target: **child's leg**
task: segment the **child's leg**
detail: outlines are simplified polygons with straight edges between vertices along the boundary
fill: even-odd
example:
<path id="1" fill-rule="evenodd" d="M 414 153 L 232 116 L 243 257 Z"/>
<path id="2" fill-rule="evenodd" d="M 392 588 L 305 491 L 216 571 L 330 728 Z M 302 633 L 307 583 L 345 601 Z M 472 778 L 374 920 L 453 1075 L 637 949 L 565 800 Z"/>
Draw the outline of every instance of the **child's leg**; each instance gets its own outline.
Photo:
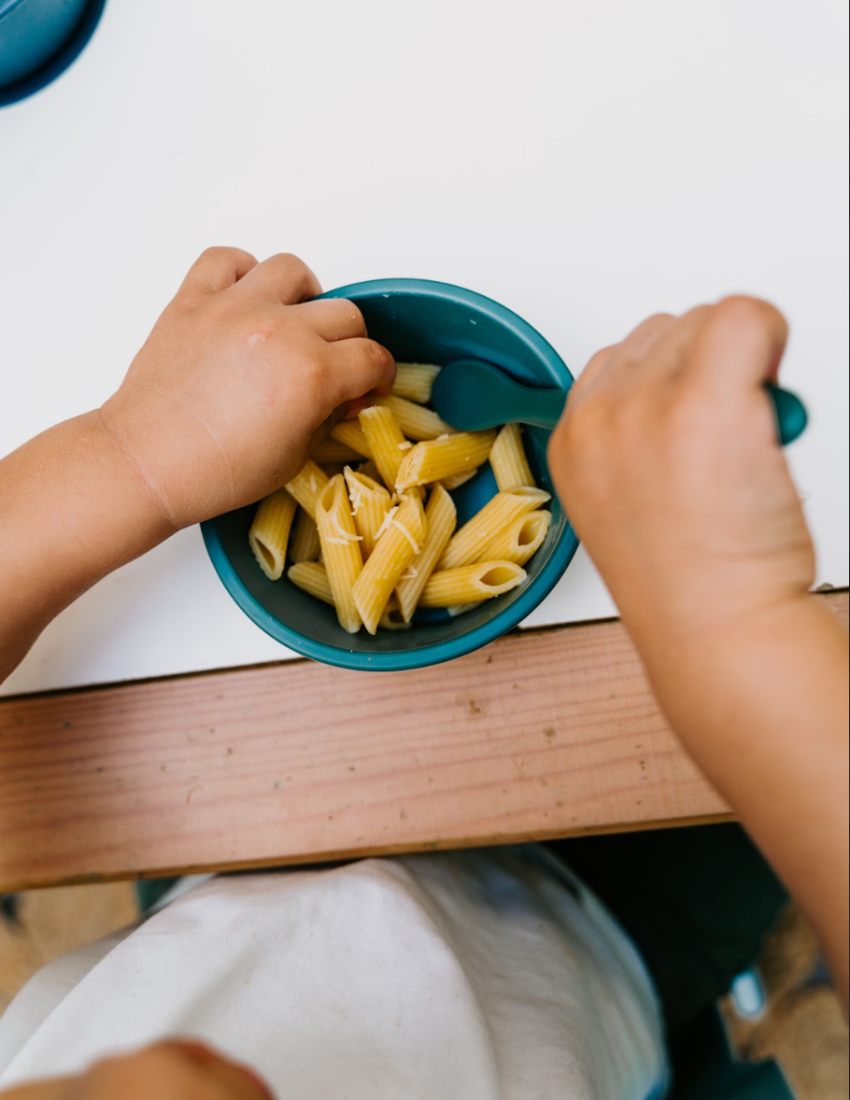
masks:
<path id="1" fill-rule="evenodd" d="M 663 1003 L 670 1036 L 674 1037 L 706 1006 L 728 991 L 731 981 L 755 960 L 765 933 L 770 929 L 788 898 L 783 887 L 743 830 L 738 825 L 717 825 L 556 841 L 548 846 L 596 892 L 635 941 L 653 975 Z"/>

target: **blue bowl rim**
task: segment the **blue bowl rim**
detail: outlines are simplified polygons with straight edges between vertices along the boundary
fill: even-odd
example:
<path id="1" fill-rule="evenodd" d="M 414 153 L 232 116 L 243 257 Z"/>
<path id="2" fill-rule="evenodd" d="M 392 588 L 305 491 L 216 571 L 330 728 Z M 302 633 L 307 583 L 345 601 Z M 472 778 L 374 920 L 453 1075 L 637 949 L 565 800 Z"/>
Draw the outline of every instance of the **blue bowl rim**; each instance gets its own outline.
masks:
<path id="1" fill-rule="evenodd" d="M 78 23 L 70 37 L 52 57 L 36 70 L 5 86 L 0 85 L 0 108 L 13 105 L 40 91 L 55 80 L 70 67 L 87 46 L 100 22 L 107 0 L 89 0 L 85 7 Z M 10 14 L 18 4 L 17 2 L 4 9 L 3 14 Z"/>
<path id="2" fill-rule="evenodd" d="M 245 588 L 224 549 L 213 518 L 201 524 L 205 545 L 215 570 L 230 595 L 245 614 L 270 636 L 302 656 L 337 667 L 364 671 L 405 671 L 446 662 L 480 649 L 515 627 L 545 599 L 564 574 L 578 547 L 578 538 L 569 524 L 542 572 L 510 606 L 475 628 L 452 639 L 397 653 L 364 653 L 335 647 L 307 638 L 275 618 Z M 559 374 L 566 374 L 568 389 L 574 381 L 571 373 L 554 348 L 527 322 L 512 310 L 477 292 L 443 282 L 408 278 L 365 280 L 323 293 L 322 298 L 343 298 L 374 294 L 426 293 L 430 296 L 473 306 L 506 325 Z"/>

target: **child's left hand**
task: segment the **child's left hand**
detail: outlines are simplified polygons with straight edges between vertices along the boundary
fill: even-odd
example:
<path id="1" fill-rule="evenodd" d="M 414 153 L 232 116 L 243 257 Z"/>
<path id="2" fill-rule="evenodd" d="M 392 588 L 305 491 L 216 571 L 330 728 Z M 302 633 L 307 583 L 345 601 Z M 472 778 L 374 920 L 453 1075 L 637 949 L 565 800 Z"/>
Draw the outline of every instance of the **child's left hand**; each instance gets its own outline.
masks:
<path id="1" fill-rule="evenodd" d="M 250 254 L 235 248 L 211 248 L 199 257 L 137 356 L 117 393 L 104 404 L 99 414 L 123 451 L 156 495 L 172 528 L 181 528 L 260 499 L 291 479 L 335 420 L 345 416 L 348 403 L 376 389 L 387 393 L 394 379 L 394 359 L 382 346 L 367 338 L 362 314 L 353 303 L 343 300 L 306 301 L 322 292 L 316 277 L 299 258 L 281 253 L 259 264 Z"/>

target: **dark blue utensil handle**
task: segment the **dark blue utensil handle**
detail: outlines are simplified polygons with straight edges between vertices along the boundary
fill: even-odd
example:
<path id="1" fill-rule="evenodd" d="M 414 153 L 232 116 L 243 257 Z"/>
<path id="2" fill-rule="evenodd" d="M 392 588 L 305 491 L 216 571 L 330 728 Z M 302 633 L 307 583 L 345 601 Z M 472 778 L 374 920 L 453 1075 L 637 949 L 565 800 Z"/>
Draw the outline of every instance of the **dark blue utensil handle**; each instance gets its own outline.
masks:
<path id="1" fill-rule="evenodd" d="M 766 383 L 765 388 L 775 411 L 779 441 L 783 447 L 797 439 L 805 429 L 808 419 L 805 407 L 796 395 L 772 383 Z M 521 415 L 516 418 L 524 422 L 546 429 L 553 429 L 563 413 L 567 397 L 567 391 L 553 390 L 529 390 L 523 396 Z"/>

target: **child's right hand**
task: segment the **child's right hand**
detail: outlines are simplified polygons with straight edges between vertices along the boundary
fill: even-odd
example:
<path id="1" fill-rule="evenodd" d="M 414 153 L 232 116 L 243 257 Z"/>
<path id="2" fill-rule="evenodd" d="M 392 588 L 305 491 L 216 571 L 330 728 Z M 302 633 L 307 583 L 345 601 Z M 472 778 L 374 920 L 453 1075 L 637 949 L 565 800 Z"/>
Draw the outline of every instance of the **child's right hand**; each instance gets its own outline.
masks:
<path id="1" fill-rule="evenodd" d="M 99 410 L 102 420 L 154 494 L 171 526 L 178 529 L 258 500 L 290 480 L 304 464 L 311 449 L 346 411 L 347 405 L 376 388 L 388 393 L 396 370 L 389 351 L 368 338 L 362 314 L 352 302 L 339 299 L 312 301 L 322 290 L 313 272 L 297 257 L 281 253 L 260 263 L 248 253 L 236 248 L 210 248 L 196 261 L 135 359 L 117 393 Z"/>
<path id="2" fill-rule="evenodd" d="M 571 392 L 565 414 L 549 444 L 552 473 L 565 508 L 600 571 L 632 632 L 640 639 L 675 641 L 746 620 L 806 594 L 814 579 L 814 552 L 800 502 L 778 441 L 773 411 L 763 384 L 775 377 L 788 334 L 785 320 L 773 306 L 753 298 L 735 297 L 693 310 L 679 318 L 661 314 L 647 319 L 621 343 L 602 350 L 593 358 Z"/>

